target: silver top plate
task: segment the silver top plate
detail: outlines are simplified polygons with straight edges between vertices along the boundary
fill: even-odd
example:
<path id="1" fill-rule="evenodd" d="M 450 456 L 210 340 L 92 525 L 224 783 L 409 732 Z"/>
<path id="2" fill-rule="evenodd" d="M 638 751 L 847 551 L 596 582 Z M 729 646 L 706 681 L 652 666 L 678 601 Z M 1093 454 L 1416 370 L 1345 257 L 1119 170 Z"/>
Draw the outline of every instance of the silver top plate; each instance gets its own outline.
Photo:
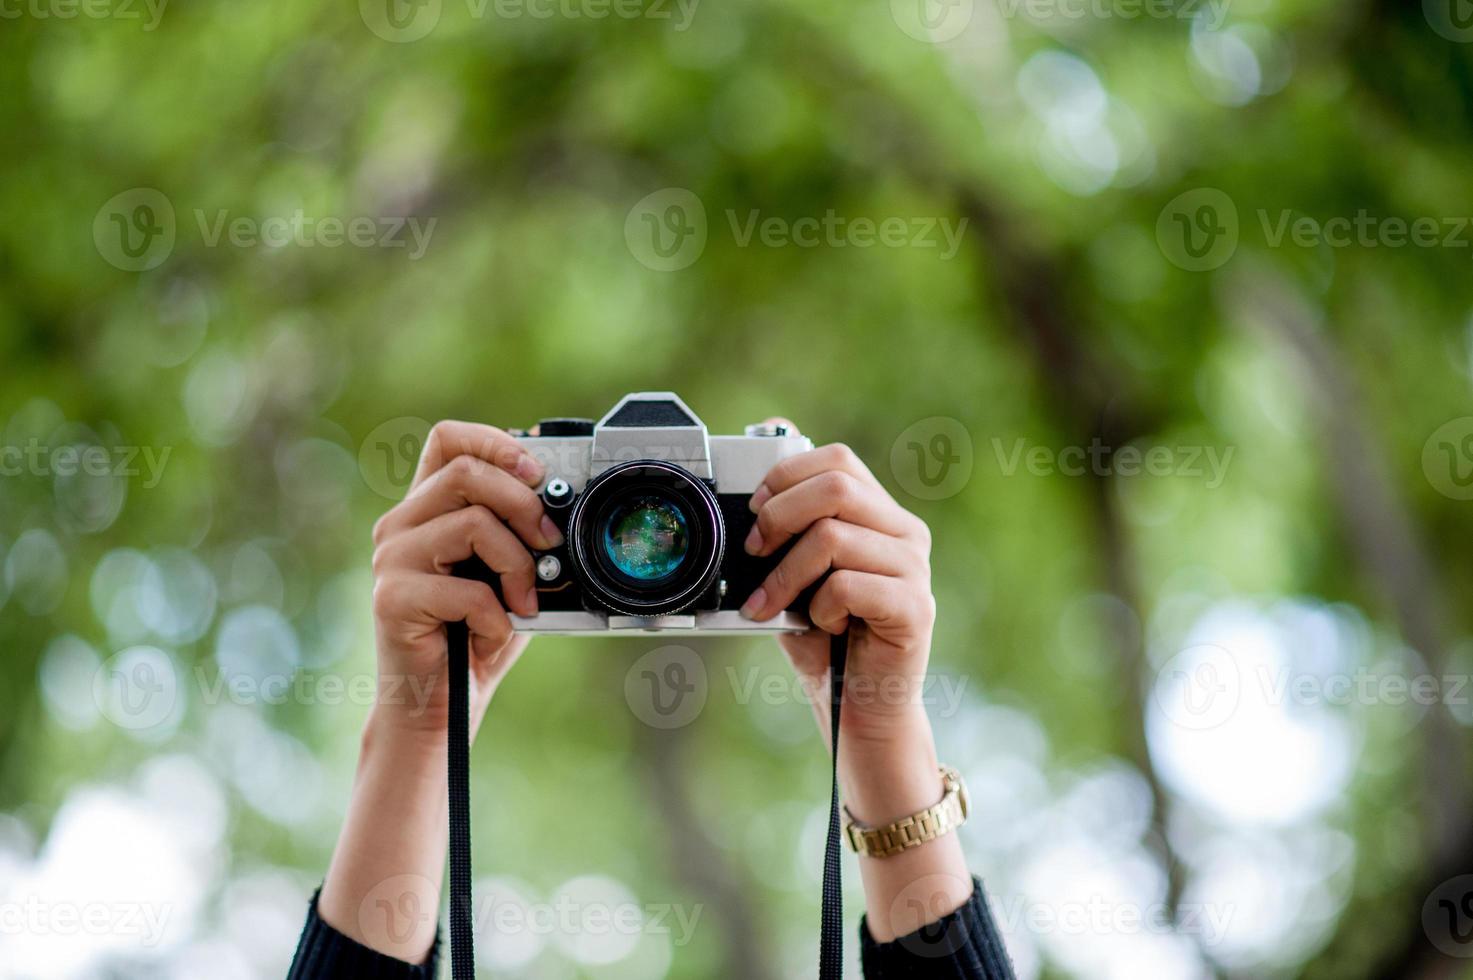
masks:
<path id="1" fill-rule="evenodd" d="M 812 628 L 808 620 L 800 615 L 785 611 L 767 622 L 754 622 L 743 617 L 736 611 L 725 610 L 649 618 L 605 615 L 586 611 L 553 611 L 541 613 L 535 617 L 509 616 L 517 632 L 553 635 L 603 635 L 614 637 L 654 633 L 693 636 L 769 635 L 805 632 Z"/>
<path id="2" fill-rule="evenodd" d="M 595 425 L 593 436 L 522 436 L 519 441 L 545 466 L 549 480 L 561 478 L 580 494 L 589 479 L 618 464 L 645 458 L 678 464 L 699 478 L 715 480 L 717 493 L 752 494 L 775 463 L 814 448 L 810 439 L 797 435 L 758 434 L 711 436 L 703 422 L 672 392 L 640 392 L 627 395 Z M 622 424 L 639 420 L 640 424 Z"/>

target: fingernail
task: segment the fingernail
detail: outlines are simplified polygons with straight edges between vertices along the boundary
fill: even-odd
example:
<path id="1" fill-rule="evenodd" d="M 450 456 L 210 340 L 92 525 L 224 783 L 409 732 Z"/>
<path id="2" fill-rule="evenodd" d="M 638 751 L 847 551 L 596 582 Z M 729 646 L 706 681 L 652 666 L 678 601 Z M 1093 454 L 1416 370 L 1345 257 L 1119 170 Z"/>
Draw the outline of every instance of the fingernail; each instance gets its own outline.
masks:
<path id="1" fill-rule="evenodd" d="M 525 606 L 529 611 L 529 615 L 534 616 L 538 614 L 538 601 L 536 589 L 532 586 L 527 593 Z"/>
<path id="2" fill-rule="evenodd" d="M 533 484 L 539 482 L 543 474 L 543 467 L 531 454 L 523 454 L 518 460 L 514 469 L 514 474 L 523 481 Z"/>
<path id="3" fill-rule="evenodd" d="M 758 526 L 754 524 L 746 538 L 744 546 L 746 551 L 750 554 L 756 555 L 763 549 L 763 537 Z"/>
<path id="4" fill-rule="evenodd" d="M 751 594 L 740 609 L 740 613 L 744 618 L 751 619 L 766 606 L 767 595 L 764 587 L 759 587 Z"/>
<path id="5" fill-rule="evenodd" d="M 564 540 L 563 534 L 556 525 L 548 516 L 544 515 L 541 519 L 539 529 L 549 548 L 560 546 Z"/>
<path id="6" fill-rule="evenodd" d="M 771 491 L 767 488 L 765 484 L 761 484 L 749 501 L 749 509 L 754 513 L 758 512 L 763 504 L 772 497 Z"/>

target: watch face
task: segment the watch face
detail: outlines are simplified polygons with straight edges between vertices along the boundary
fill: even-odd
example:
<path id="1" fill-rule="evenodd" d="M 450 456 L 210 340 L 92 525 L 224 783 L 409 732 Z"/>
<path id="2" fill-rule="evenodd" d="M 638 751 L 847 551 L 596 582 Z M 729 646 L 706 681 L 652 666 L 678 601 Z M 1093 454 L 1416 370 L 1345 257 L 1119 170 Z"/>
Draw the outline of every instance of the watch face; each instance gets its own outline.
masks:
<path id="1" fill-rule="evenodd" d="M 949 791 L 954 787 L 957 793 L 961 816 L 964 821 L 968 817 L 970 804 L 969 797 L 966 786 L 960 774 L 957 770 L 949 768 L 943 768 L 943 778 Z"/>

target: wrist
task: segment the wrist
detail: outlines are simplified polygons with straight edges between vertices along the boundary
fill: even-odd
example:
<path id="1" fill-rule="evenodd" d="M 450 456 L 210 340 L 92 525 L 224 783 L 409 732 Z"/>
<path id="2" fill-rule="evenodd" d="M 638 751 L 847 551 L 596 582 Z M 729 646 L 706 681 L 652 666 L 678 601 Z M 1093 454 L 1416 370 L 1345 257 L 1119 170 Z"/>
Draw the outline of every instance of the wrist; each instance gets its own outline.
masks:
<path id="1" fill-rule="evenodd" d="M 426 765 L 444 759 L 448 752 L 447 735 L 445 729 L 423 725 L 423 720 L 407 717 L 398 708 L 379 705 L 372 708 L 361 733 L 360 766 L 381 759 L 396 766 L 421 760 Z"/>
<path id="2" fill-rule="evenodd" d="M 409 963 L 423 963 L 433 944 L 446 837 L 446 742 L 443 730 L 437 736 L 421 727 L 406 727 L 393 711 L 383 712 L 373 707 L 362 731 L 358 767 L 344 825 L 318 900 L 319 914 L 328 925 L 364 946 Z"/>
<path id="3" fill-rule="evenodd" d="M 846 730 L 840 742 L 839 765 L 842 789 L 846 805 L 856 820 L 865 825 L 883 825 L 933 805 L 940 799 L 942 789 L 938 773 L 939 765 L 933 732 L 923 708 L 918 705 L 913 713 L 893 718 L 883 728 L 850 737 Z"/>

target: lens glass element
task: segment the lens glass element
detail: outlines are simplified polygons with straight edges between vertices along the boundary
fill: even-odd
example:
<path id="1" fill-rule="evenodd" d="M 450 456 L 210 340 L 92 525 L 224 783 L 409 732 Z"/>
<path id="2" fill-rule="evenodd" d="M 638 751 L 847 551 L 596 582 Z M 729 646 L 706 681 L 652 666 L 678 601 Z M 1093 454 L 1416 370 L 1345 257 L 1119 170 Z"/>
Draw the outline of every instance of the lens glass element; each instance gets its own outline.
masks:
<path id="1" fill-rule="evenodd" d="M 675 503 L 662 497 L 647 494 L 631 496 L 614 504 L 607 516 L 602 533 L 602 544 L 606 555 L 616 569 L 633 580 L 642 583 L 655 583 L 672 575 L 682 565 L 689 547 L 689 532 L 685 515 Z"/>

